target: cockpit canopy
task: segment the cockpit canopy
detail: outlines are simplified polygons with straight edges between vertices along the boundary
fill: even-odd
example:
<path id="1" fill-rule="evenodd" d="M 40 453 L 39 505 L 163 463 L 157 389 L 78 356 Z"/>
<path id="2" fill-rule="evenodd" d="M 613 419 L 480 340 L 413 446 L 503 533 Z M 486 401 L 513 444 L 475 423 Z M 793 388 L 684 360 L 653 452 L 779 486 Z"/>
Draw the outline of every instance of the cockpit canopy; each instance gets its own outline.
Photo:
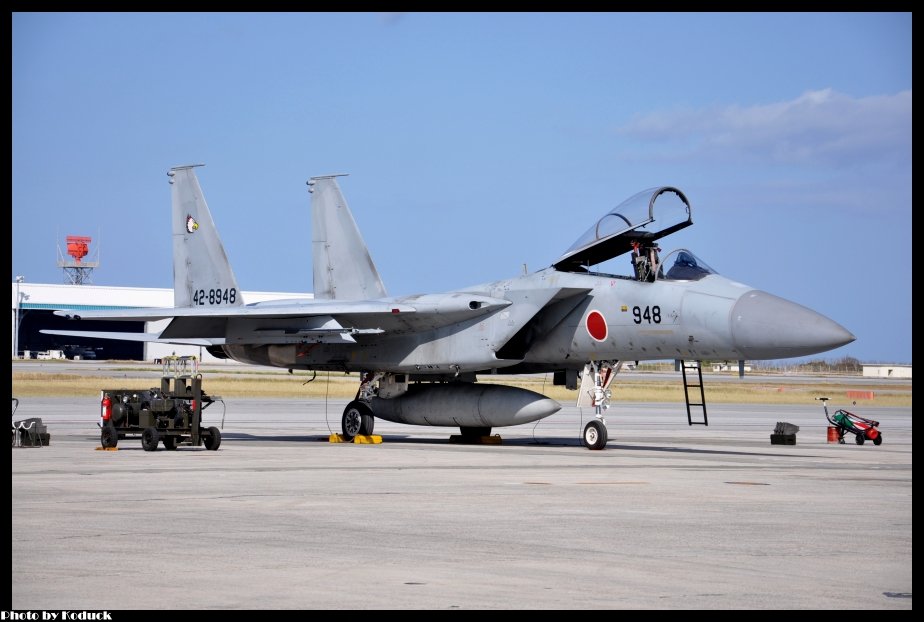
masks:
<path id="1" fill-rule="evenodd" d="M 699 280 L 710 274 L 717 274 L 714 270 L 690 251 L 682 248 L 673 251 L 666 256 L 660 263 L 657 274 L 657 280 Z"/>
<path id="2" fill-rule="evenodd" d="M 681 191 L 673 187 L 658 187 L 645 190 L 628 199 L 602 217 L 579 238 L 554 264 L 555 269 L 570 271 L 597 264 L 628 252 L 639 245 L 650 246 L 658 239 L 692 224 L 691 209 L 688 201 Z"/>

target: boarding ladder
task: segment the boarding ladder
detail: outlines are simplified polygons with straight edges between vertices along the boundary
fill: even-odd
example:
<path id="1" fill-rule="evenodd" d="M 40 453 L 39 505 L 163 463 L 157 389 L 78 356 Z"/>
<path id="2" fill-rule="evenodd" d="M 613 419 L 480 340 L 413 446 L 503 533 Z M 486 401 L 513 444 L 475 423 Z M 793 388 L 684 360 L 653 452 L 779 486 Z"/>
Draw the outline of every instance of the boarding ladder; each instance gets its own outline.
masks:
<path id="1" fill-rule="evenodd" d="M 708 421 L 702 374 L 702 366 L 701 361 L 687 361 L 681 360 L 680 365 L 683 377 L 683 382 L 688 421 L 688 425 L 701 425 L 708 426 Z M 702 421 L 694 420 L 692 414 L 693 408 L 701 408 L 702 412 Z M 691 389 L 698 389 L 700 402 L 691 402 Z M 688 370 L 691 372 L 688 378 Z"/>

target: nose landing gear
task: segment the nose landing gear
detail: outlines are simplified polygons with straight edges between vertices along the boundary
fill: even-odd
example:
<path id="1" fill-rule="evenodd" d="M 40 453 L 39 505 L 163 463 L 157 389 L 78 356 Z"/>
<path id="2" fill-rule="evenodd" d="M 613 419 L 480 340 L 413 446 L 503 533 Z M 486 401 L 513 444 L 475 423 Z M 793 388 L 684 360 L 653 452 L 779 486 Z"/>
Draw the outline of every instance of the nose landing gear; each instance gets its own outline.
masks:
<path id="1" fill-rule="evenodd" d="M 583 430 L 582 441 L 586 448 L 593 450 L 599 450 L 604 448 L 608 441 L 608 431 L 603 414 L 609 407 L 609 403 L 611 396 L 610 385 L 622 366 L 622 362 L 599 361 L 601 362 L 590 361 L 584 368 L 578 399 L 578 406 L 592 406 L 595 410 L 595 418 L 588 422 Z"/>

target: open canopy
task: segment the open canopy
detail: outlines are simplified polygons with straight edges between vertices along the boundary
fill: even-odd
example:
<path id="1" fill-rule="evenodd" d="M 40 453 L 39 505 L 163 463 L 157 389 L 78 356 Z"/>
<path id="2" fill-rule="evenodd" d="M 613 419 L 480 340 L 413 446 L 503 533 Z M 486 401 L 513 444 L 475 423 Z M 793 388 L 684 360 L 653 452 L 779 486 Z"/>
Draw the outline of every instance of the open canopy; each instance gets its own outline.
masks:
<path id="1" fill-rule="evenodd" d="M 683 193 L 678 189 L 671 187 L 658 187 L 645 190 L 628 199 L 602 217 L 592 226 L 553 264 L 556 269 L 568 271 L 594 265 L 626 253 L 633 249 L 633 243 L 649 244 L 658 239 L 692 224 L 690 205 Z"/>

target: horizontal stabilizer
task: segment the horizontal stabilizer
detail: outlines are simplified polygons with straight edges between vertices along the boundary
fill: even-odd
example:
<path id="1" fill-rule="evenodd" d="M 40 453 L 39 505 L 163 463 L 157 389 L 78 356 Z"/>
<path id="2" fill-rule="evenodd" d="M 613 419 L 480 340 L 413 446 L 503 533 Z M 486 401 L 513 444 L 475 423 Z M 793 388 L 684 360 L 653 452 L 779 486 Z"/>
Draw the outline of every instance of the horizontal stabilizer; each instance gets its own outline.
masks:
<path id="1" fill-rule="evenodd" d="M 52 335 L 101 339 L 142 342 L 163 343 L 179 345 L 208 346 L 223 344 L 224 339 L 209 339 L 193 338 L 171 339 L 161 339 L 159 333 L 139 333 L 96 331 L 73 331 L 51 330 L 40 330 L 40 333 Z"/>
<path id="2" fill-rule="evenodd" d="M 65 310 L 55 311 L 55 315 L 73 319 L 96 319 L 138 321 L 155 321 L 168 318 L 184 317 L 233 318 L 273 318 L 347 314 L 387 314 L 414 313 L 417 309 L 405 304 L 374 301 L 307 301 L 299 304 L 295 303 L 286 305 L 270 304 L 260 304 L 233 307 L 221 306 L 172 307 L 131 309 L 100 311 Z"/>

